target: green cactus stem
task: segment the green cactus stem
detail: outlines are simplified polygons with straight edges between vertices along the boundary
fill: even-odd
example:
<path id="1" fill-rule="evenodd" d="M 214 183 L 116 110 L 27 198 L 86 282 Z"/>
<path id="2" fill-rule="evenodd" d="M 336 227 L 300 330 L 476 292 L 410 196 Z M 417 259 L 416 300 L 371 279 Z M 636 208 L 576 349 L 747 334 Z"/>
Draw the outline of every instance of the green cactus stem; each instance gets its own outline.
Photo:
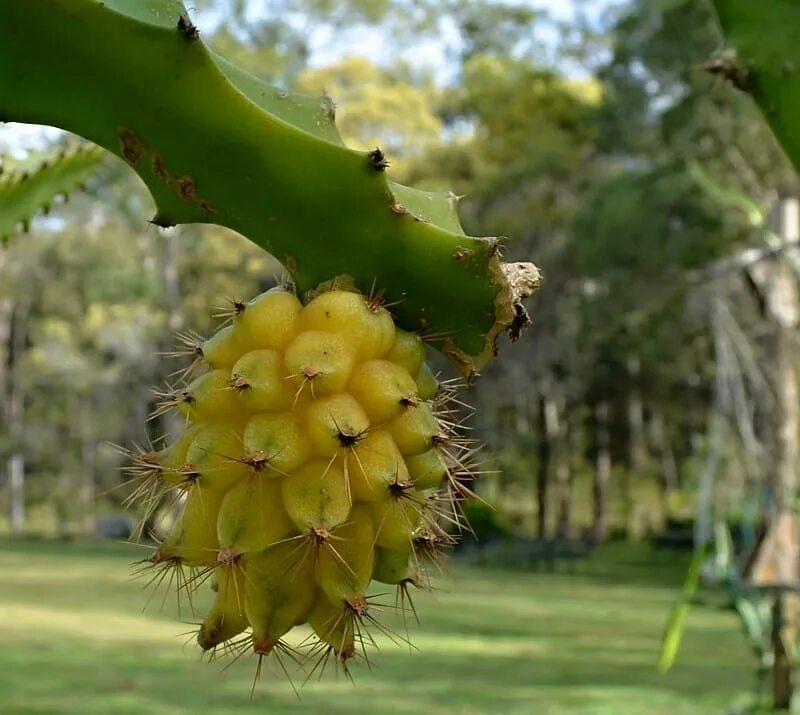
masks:
<path id="1" fill-rule="evenodd" d="M 507 330 L 514 338 L 528 319 L 520 300 L 534 292 L 539 274 L 533 264 L 503 264 L 500 240 L 466 237 L 459 224 L 452 195 L 421 192 L 390 182 L 386 174 L 387 161 L 381 151 L 361 152 L 343 147 L 334 123 L 334 109 L 330 99 L 304 97 L 269 86 L 215 55 L 204 45 L 183 4 L 173 0 L 4 0 L 0 33 L 0 119 L 51 125 L 72 131 L 121 156 L 141 176 L 157 203 L 154 223 L 163 226 L 194 222 L 216 223 L 231 228 L 263 247 L 283 263 L 302 292 L 336 276 L 348 276 L 358 290 L 382 295 L 402 327 L 422 333 L 466 373 L 477 371 L 495 354 L 498 336 Z"/>
<path id="2" fill-rule="evenodd" d="M 789 0 L 713 0 L 728 47 L 705 64 L 708 70 L 729 80 L 736 86 L 752 96 L 764 114 L 777 138 L 796 168 L 800 169 L 800 34 L 800 4 Z"/>
<path id="3" fill-rule="evenodd" d="M 64 196 L 80 186 L 95 172 L 104 152 L 98 148 L 90 145 L 84 145 L 62 151 L 57 154 L 37 156 L 34 161 L 27 161 L 23 164 L 9 166 L 10 161 L 0 162 L 0 242 L 5 242 L 19 225 L 26 229 L 33 217 L 40 212 L 47 212 L 56 196 Z"/>

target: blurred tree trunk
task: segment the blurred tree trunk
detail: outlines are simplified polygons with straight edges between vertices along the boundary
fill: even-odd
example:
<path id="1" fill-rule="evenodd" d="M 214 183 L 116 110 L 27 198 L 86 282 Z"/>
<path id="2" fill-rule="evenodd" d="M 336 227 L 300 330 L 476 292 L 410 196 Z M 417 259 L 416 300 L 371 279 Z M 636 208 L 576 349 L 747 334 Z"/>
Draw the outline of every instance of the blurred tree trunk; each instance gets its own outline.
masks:
<path id="1" fill-rule="evenodd" d="M 764 316 L 771 325 L 771 350 L 766 351 L 774 401 L 770 416 L 772 421 L 769 432 L 771 438 L 769 468 L 767 478 L 771 499 L 766 540 L 775 545 L 773 567 L 776 585 L 788 586 L 789 590 L 778 589 L 773 608 L 773 705 L 776 710 L 789 710 L 794 688 L 793 674 L 798 632 L 798 595 L 795 589 L 800 578 L 800 562 L 798 558 L 798 526 L 793 504 L 797 490 L 798 432 L 800 425 L 800 406 L 798 402 L 797 350 L 795 346 L 800 315 L 796 277 L 786 263 L 780 257 L 751 266 L 750 273 L 763 298 Z M 800 233 L 797 200 L 786 200 L 779 205 L 778 228 L 784 239 L 796 239 Z"/>
<path id="2" fill-rule="evenodd" d="M 628 438 L 627 443 L 627 467 L 622 486 L 623 518 L 626 529 L 631 530 L 631 522 L 634 506 L 634 483 L 642 477 L 647 459 L 647 451 L 645 431 L 644 409 L 640 387 L 641 365 L 638 355 L 634 354 L 629 354 L 626 361 L 626 370 L 628 378 L 627 401 L 626 409 L 627 415 Z"/>
<path id="3" fill-rule="evenodd" d="M 10 435 L 9 414 L 9 375 L 13 310 L 13 302 L 11 298 L 1 298 L 0 303 L 0 419 L 4 434 Z M 9 464 L 5 463 L 0 472 L 0 485 L 5 484 L 10 485 Z M 6 445 L 0 445 L 0 450 L 5 451 Z"/>
<path id="4" fill-rule="evenodd" d="M 7 408 L 7 419 L 8 433 L 11 439 L 11 452 L 8 460 L 9 508 L 10 531 L 14 536 L 24 532 L 26 517 L 24 433 L 24 400 L 20 374 L 20 360 L 25 348 L 27 337 L 27 324 L 30 305 L 28 301 L 17 301 L 13 303 L 10 335 L 8 342 L 8 373 L 6 378 L 8 395 Z"/>
<path id="5" fill-rule="evenodd" d="M 565 406 L 565 398 L 563 390 L 559 387 L 556 391 L 549 414 L 548 430 L 554 447 L 552 457 L 556 491 L 556 538 L 565 539 L 569 538 L 571 529 L 571 484 L 569 444 L 569 437 L 570 425 Z"/>
<path id="6" fill-rule="evenodd" d="M 640 389 L 641 365 L 638 355 L 630 354 L 627 360 L 627 370 L 629 381 L 627 410 L 628 428 L 628 469 L 635 475 L 639 475 L 645 468 L 647 457 L 647 449 L 645 435 L 644 407 Z"/>
<path id="7" fill-rule="evenodd" d="M 679 482 L 678 468 L 671 442 L 667 433 L 662 412 L 657 408 L 653 408 L 649 424 L 650 440 L 661 464 L 662 481 L 661 485 L 665 494 L 678 488 Z"/>
<path id="8" fill-rule="evenodd" d="M 796 280 L 787 266 L 778 262 L 773 268 L 767 304 L 770 316 L 774 322 L 774 347 L 772 352 L 775 399 L 772 454 L 769 482 L 774 501 L 770 522 L 775 528 L 785 519 L 792 533 L 787 538 L 785 553 L 781 554 L 780 579 L 795 586 L 798 580 L 797 525 L 793 509 L 793 504 L 797 483 L 796 474 L 798 451 L 798 392 L 795 343 L 798 323 L 798 306 Z M 797 592 L 777 595 L 774 607 L 773 645 L 774 649 L 773 687 L 774 705 L 776 709 L 789 710 L 794 687 L 793 676 L 793 655 L 798 636 Z"/>
<path id="9" fill-rule="evenodd" d="M 577 404 L 573 404 L 566 407 L 566 415 L 568 422 L 565 446 L 570 477 L 570 511 L 569 522 L 570 530 L 572 530 L 575 510 L 573 509 L 576 492 L 574 477 L 582 473 L 586 467 L 585 441 L 587 433 L 587 429 L 584 419 L 585 414 L 583 401 Z M 582 533 L 576 533 L 575 535 L 584 539 L 587 531 L 582 529 Z"/>
<path id="10" fill-rule="evenodd" d="M 176 231 L 170 234 L 161 234 L 157 236 L 161 286 L 163 292 L 164 308 L 167 317 L 166 328 L 163 336 L 162 351 L 168 352 L 174 349 L 175 337 L 184 325 L 184 318 L 181 303 L 178 238 L 180 234 Z M 174 411 L 169 411 L 159 421 L 162 434 L 170 436 L 173 440 L 183 427 L 183 422 Z M 167 374 L 165 378 L 170 379 Z"/>
<path id="11" fill-rule="evenodd" d="M 4 422 L 8 418 L 6 413 L 8 402 L 8 375 L 10 363 L 12 324 L 14 305 L 13 300 L 9 297 L 5 298 L 0 298 L 0 417 L 2 417 Z"/>
<path id="12" fill-rule="evenodd" d="M 72 494 L 72 481 L 69 475 L 64 472 L 59 472 L 56 476 L 55 482 L 57 495 L 53 501 L 56 521 L 56 530 L 57 538 L 61 540 L 65 540 L 69 538 L 70 534 L 69 521 L 70 499 L 66 496 Z"/>
<path id="13" fill-rule="evenodd" d="M 85 536 L 93 536 L 95 532 L 95 504 L 96 482 L 96 441 L 92 424 L 93 409 L 91 395 L 80 405 L 85 417 L 80 422 L 79 435 L 83 478 L 80 487 L 80 498 L 82 505 L 82 531 Z"/>
<path id="14" fill-rule="evenodd" d="M 158 239 L 161 245 L 160 260 L 160 269 L 165 309 L 167 317 L 167 328 L 164 336 L 165 352 L 169 351 L 174 343 L 176 334 L 182 329 L 185 323 L 181 300 L 180 269 L 180 250 L 179 239 L 185 229 L 181 227 L 167 234 L 159 231 Z M 162 429 L 162 434 L 168 436 L 168 442 L 172 442 L 180 433 L 185 426 L 185 422 L 175 410 L 166 412 L 159 421 Z M 173 519 L 178 519 L 183 508 L 184 500 L 178 499 L 173 501 L 172 512 Z M 153 510 L 145 526 L 145 534 L 154 529 L 157 510 Z"/>
<path id="15" fill-rule="evenodd" d="M 537 489 L 537 537 L 541 540 L 545 540 L 548 514 L 548 501 L 550 466 L 552 452 L 550 435 L 548 431 L 548 420 L 552 420 L 552 416 L 548 418 L 548 412 L 552 410 L 550 398 L 543 394 L 539 399 L 538 422 L 538 433 L 539 437 L 538 446 L 538 463 L 536 483 Z"/>
<path id="16" fill-rule="evenodd" d="M 160 247 L 160 263 L 162 287 L 164 295 L 164 303 L 167 316 L 167 331 L 165 335 L 165 350 L 170 350 L 174 338 L 174 334 L 183 327 L 184 322 L 181 303 L 179 267 L 179 258 L 178 233 L 158 235 L 157 239 Z"/>
<path id="17" fill-rule="evenodd" d="M 593 498 L 594 516 L 591 532 L 593 543 L 599 543 L 605 540 L 608 534 L 608 488 L 611 470 L 609 419 L 609 404 L 605 401 L 600 401 L 595 405 L 594 414 L 595 419 L 594 432 L 594 439 L 595 467 L 593 485 Z"/>
<path id="18" fill-rule="evenodd" d="M 677 489 L 679 484 L 679 476 L 677 462 L 671 441 L 666 429 L 663 414 L 659 408 L 651 405 L 649 425 L 649 439 L 653 452 L 659 460 L 661 469 L 660 494 L 660 520 L 662 528 L 670 516 L 670 510 L 669 495 Z"/>

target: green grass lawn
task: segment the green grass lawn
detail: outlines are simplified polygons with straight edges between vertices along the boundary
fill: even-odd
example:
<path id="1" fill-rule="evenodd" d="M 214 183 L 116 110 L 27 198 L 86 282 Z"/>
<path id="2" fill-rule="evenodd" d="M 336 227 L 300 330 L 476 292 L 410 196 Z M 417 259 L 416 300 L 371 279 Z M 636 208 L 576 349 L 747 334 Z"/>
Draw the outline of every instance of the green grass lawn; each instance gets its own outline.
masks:
<path id="1" fill-rule="evenodd" d="M 678 664 L 669 675 L 659 675 L 654 668 L 662 626 L 682 576 L 681 562 L 639 549 L 634 557 L 613 549 L 579 566 L 577 574 L 520 573 L 460 567 L 439 582 L 437 592 L 419 594 L 416 603 L 422 625 L 410 628 L 416 651 L 381 640 L 381 651 L 373 656 L 371 672 L 364 664 L 354 666 L 355 685 L 331 672 L 304 685 L 298 699 L 283 677 L 265 672 L 251 703 L 249 694 L 255 663 L 245 658 L 224 672 L 220 663 L 202 663 L 195 648 L 176 635 L 190 627 L 179 623 L 171 602 L 160 612 L 157 603 L 142 614 L 145 599 L 140 583 L 131 581 L 128 563 L 136 556 L 133 547 L 111 544 L 0 543 L 0 713 L 130 715 L 201 713 L 371 713 L 637 715 L 725 713 L 733 703 L 744 701 L 753 678 L 752 665 L 734 614 L 713 605 L 698 606 L 691 613 Z"/>

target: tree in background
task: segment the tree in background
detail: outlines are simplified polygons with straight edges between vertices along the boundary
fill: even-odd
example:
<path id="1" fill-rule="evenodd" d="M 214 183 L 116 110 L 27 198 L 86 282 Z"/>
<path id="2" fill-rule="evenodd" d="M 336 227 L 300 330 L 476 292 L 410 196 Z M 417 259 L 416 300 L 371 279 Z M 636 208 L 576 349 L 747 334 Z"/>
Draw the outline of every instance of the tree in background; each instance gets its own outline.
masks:
<path id="1" fill-rule="evenodd" d="M 703 67 L 719 39 L 707 4 L 689 0 L 661 6 L 630 1 L 613 8 L 602 26 L 588 25 L 579 37 L 573 27 L 560 52 L 544 46 L 541 29 L 554 27 L 546 17 L 508 3 L 420 3 L 374 2 L 270 4 L 255 18 L 244 3 L 198 3 L 196 11 L 210 13 L 213 45 L 264 78 L 335 97 L 345 139 L 367 149 L 380 142 L 403 179 L 431 189 L 453 186 L 469 230 L 515 236 L 503 249 L 509 257 L 537 254 L 546 279 L 535 303 L 536 324 L 501 370 L 490 369 L 474 391 L 482 433 L 505 467 L 502 476 L 486 478 L 486 494 L 508 511 L 511 522 L 531 534 L 577 534 L 590 526 L 598 535 L 628 524 L 633 504 L 655 502 L 657 521 L 680 485 L 691 494 L 698 464 L 703 464 L 715 374 L 714 332 L 693 280 L 707 264 L 754 240 L 741 213 L 721 211 L 703 195 L 688 166 L 694 160 L 711 176 L 768 204 L 792 184 L 791 171 L 748 102 Z M 209 229 L 202 241 L 188 239 L 200 229 L 179 229 L 163 238 L 136 223 L 148 200 L 115 165 L 93 191 L 115 206 L 114 212 L 77 201 L 64 211 L 120 245 L 131 246 L 129 275 L 107 283 L 82 244 L 70 248 L 81 279 L 67 282 L 54 312 L 65 321 L 92 317 L 92 335 L 61 337 L 85 345 L 102 345 L 103 325 L 137 324 L 137 306 L 158 303 L 152 340 L 163 351 L 170 350 L 169 329 L 208 331 L 205 305 L 249 292 L 229 277 L 243 268 L 255 276 L 266 267 L 242 242 L 225 241 Z M 323 37 L 330 27 L 385 37 L 385 57 L 380 65 L 347 56 L 328 67 L 308 67 L 313 40 L 309 27 Z M 439 77 L 401 61 L 411 43 L 434 39 L 446 24 L 448 71 Z M 720 290 L 746 336 L 760 329 L 748 281 L 728 280 Z M 79 297 L 88 282 L 131 287 L 131 300 L 93 289 L 91 299 Z M 38 326 L 40 308 L 33 306 L 29 349 L 58 328 Z M 126 378 L 144 384 L 165 380 L 131 356 L 138 368 Z M 52 386 L 44 376 L 46 361 L 30 368 L 31 385 Z M 123 430 L 97 436 L 119 443 L 132 436 L 133 419 Z M 580 56 L 595 76 L 565 76 Z M 96 365 L 85 366 L 85 380 L 101 379 Z M 54 254 L 52 271 L 63 260 Z M 49 235 L 46 222 L 36 230 Z"/>

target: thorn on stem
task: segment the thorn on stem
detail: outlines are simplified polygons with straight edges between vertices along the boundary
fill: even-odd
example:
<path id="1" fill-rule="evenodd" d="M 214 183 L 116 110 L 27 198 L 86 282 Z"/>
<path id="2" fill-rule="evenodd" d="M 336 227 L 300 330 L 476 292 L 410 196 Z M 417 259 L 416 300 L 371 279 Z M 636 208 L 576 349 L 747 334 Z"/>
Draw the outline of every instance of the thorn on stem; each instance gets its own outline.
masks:
<path id="1" fill-rule="evenodd" d="M 376 147 L 376 148 L 368 153 L 368 157 L 372 168 L 378 171 L 383 171 L 390 165 L 385 155 L 381 149 Z"/>
<path id="2" fill-rule="evenodd" d="M 199 31 L 195 25 L 191 22 L 187 16 L 181 14 L 178 20 L 177 27 L 180 33 L 186 40 L 193 41 L 199 39 Z"/>
<path id="3" fill-rule="evenodd" d="M 149 223 L 163 229 L 173 228 L 176 224 L 169 219 L 163 216 L 157 214 L 157 215 L 150 219 Z"/>
<path id="4" fill-rule="evenodd" d="M 713 75 L 728 81 L 735 87 L 741 91 L 748 92 L 751 88 L 751 84 L 748 70 L 742 66 L 735 53 L 729 50 L 725 50 L 717 53 L 707 61 L 700 65 L 700 68 Z"/>

